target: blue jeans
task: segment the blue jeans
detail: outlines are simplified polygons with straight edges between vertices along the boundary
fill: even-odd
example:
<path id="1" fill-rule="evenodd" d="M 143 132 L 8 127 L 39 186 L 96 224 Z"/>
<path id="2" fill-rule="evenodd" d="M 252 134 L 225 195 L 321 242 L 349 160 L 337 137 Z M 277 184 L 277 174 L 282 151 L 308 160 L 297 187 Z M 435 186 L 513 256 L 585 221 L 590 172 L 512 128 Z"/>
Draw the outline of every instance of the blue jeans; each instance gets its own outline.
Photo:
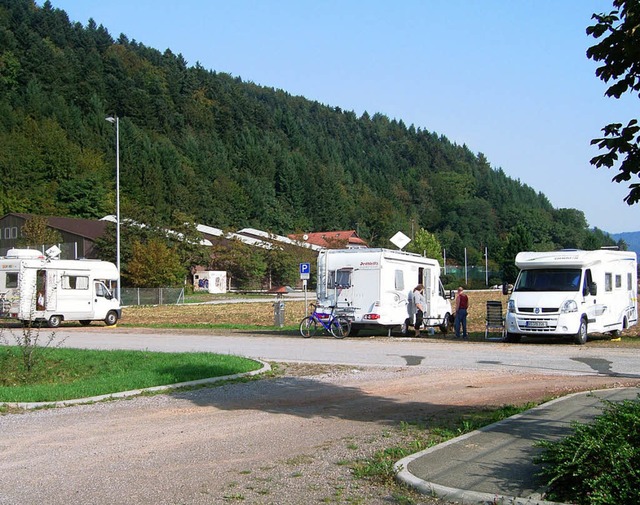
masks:
<path id="1" fill-rule="evenodd" d="M 462 323 L 463 334 L 463 338 L 466 339 L 468 338 L 467 331 L 467 309 L 458 309 L 455 315 L 454 325 L 455 333 L 456 337 L 460 338 L 460 326 Z"/>

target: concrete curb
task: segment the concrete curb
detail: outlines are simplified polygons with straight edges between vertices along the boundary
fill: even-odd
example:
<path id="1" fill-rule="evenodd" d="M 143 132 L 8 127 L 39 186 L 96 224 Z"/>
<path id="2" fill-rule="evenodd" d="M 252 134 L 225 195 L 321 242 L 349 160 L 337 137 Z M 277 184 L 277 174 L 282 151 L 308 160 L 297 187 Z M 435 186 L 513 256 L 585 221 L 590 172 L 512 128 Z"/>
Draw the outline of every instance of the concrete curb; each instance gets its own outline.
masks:
<path id="1" fill-rule="evenodd" d="M 488 431 L 522 417 L 533 411 L 545 409 L 552 405 L 566 400 L 576 396 L 597 392 L 598 390 L 587 392 L 578 392 L 549 401 L 528 410 L 479 429 L 460 436 L 406 457 L 395 463 L 394 468 L 397 480 L 417 490 L 421 493 L 464 504 L 476 504 L 483 505 L 497 503 L 507 505 L 568 505 L 568 504 L 543 500 L 540 496 L 519 497 L 481 492 L 449 487 L 432 482 L 426 481 L 410 473 L 407 468 L 411 462 L 415 460 L 453 444 L 459 443 L 479 433 Z"/>
<path id="2" fill-rule="evenodd" d="M 251 359 L 263 365 L 260 369 L 253 371 L 225 376 L 216 377 L 165 385 L 107 394 L 98 396 L 77 399 L 47 402 L 6 402 L 0 403 L 3 406 L 18 408 L 27 410 L 46 407 L 51 408 L 64 407 L 74 405 L 93 403 L 102 401 L 118 399 L 137 396 L 146 392 L 159 392 L 172 390 L 186 387 L 210 384 L 223 381 L 253 376 L 267 372 L 271 370 L 271 366 L 267 363 L 251 357 Z"/>

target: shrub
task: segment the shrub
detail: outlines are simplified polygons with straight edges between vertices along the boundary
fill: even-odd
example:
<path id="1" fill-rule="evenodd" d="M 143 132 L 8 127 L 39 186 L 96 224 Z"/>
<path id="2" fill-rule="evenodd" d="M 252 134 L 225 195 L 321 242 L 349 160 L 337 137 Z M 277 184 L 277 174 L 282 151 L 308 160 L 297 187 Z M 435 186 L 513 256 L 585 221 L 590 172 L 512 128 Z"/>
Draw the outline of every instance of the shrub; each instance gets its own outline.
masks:
<path id="1" fill-rule="evenodd" d="M 640 503 L 640 439 L 640 394 L 638 399 L 614 403 L 605 401 L 605 410 L 590 424 L 574 423 L 574 433 L 564 439 L 553 442 L 540 442 L 545 452 L 535 461 L 545 465 L 539 475 L 546 479 L 549 488 L 547 499 L 584 505 L 605 505 L 635 504 Z"/>

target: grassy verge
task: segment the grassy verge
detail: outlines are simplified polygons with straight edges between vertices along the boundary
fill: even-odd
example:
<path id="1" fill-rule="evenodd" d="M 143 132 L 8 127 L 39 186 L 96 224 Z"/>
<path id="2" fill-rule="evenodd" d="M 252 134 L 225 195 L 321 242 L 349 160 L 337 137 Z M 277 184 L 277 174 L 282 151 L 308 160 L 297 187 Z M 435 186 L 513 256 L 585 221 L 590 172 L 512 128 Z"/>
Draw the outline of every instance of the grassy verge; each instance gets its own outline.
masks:
<path id="1" fill-rule="evenodd" d="M 440 417 L 421 423 L 403 423 L 402 428 L 406 435 L 406 442 L 401 445 L 393 446 L 377 452 L 371 457 L 353 462 L 350 466 L 353 474 L 357 478 L 366 479 L 389 490 L 396 503 L 410 505 L 422 501 L 423 496 L 413 489 L 409 489 L 397 481 L 394 466 L 396 462 L 405 457 L 469 432 L 499 421 L 532 408 L 538 404 L 528 403 L 520 406 L 507 405 L 493 409 L 489 408 L 477 410 L 472 410 L 452 418 Z"/>
<path id="2" fill-rule="evenodd" d="M 235 356 L 206 353 L 165 353 L 141 351 L 102 351 L 52 348 L 40 349 L 35 363 L 30 371 L 25 370 L 18 347 L 11 346 L 0 348 L 0 402 L 31 402 L 68 400 L 175 383 L 247 372 L 259 369 L 262 365 L 255 361 Z"/>

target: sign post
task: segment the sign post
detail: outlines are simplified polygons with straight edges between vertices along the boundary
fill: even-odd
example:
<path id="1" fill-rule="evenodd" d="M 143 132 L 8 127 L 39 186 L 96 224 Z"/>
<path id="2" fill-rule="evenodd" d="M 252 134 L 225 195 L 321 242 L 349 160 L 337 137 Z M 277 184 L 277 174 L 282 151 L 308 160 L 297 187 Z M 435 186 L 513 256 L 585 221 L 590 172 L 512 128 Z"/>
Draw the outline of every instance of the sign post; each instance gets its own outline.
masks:
<path id="1" fill-rule="evenodd" d="M 300 274 L 300 278 L 303 282 L 303 286 L 305 303 L 305 316 L 308 315 L 307 308 L 308 307 L 307 300 L 307 282 L 310 277 L 310 263 L 300 263 L 299 268 Z"/>

